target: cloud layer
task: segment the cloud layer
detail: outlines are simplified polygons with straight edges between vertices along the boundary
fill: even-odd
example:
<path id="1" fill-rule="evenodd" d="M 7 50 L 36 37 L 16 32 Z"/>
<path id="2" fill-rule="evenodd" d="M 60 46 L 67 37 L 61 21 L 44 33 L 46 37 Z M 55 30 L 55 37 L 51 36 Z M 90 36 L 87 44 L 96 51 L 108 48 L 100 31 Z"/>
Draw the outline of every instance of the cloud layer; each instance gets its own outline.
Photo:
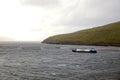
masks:
<path id="1" fill-rule="evenodd" d="M 63 15 L 62 22 L 61 24 L 75 27 L 75 26 L 79 27 L 83 27 L 81 26 L 88 28 L 86 27 L 101 25 L 112 22 L 117 21 L 119 21 L 120 19 L 120 4 L 119 6 L 120 1 L 118 0 L 111 0 L 107 1 L 103 0 L 89 0 L 91 1 L 86 0 L 82 1 L 82 0 L 74 6 L 71 7 L 73 8 L 69 8 L 69 7 L 65 10 L 67 10 Z"/>
<path id="2" fill-rule="evenodd" d="M 59 0 L 22 0 L 22 3 L 26 5 L 41 6 L 44 7 L 48 7 L 48 8 L 57 6 L 58 4 L 59 6 Z"/>
<path id="3" fill-rule="evenodd" d="M 67 0 L 23 0 L 25 1 L 24 3 L 31 6 L 35 6 L 43 9 L 45 11 L 42 11 L 43 13 L 42 17 L 43 21 L 43 26 L 42 30 L 41 27 L 37 27 L 35 31 L 34 29 L 34 32 L 39 30 L 44 32 L 46 29 L 48 33 L 48 35 L 52 35 L 64 33 L 68 33 L 74 31 L 81 30 L 79 29 L 84 29 L 92 27 L 95 27 L 101 25 L 107 24 L 113 22 L 120 21 L 120 4 L 119 6 L 120 0 L 71 0 L 73 1 Z"/>
<path id="4" fill-rule="evenodd" d="M 0 0 L 0 12 L 1 10 L 0 17 L 0 23 L 1 21 L 0 28 L 0 36 L 5 36 L 14 38 L 16 40 L 37 40 L 39 41 L 44 39 L 48 37 L 53 35 L 67 33 L 80 30 L 98 26 L 113 22 L 120 21 L 120 4 L 119 6 L 120 0 L 4 0 Z"/>
<path id="5" fill-rule="evenodd" d="M 59 18 L 57 23 L 60 25 L 67 26 L 78 27 L 82 26 L 84 27 L 93 26 L 102 25 L 106 23 L 114 22 L 115 21 L 119 21 L 120 19 L 120 4 L 119 6 L 120 0 L 108 0 L 110 1 L 104 0 L 76 0 L 72 1 L 68 0 L 27 0 L 26 2 L 30 4 L 31 5 L 42 6 L 40 7 L 46 6 L 49 10 L 50 8 L 50 6 L 54 6 L 55 10 L 58 11 L 59 9 L 59 13 L 57 14 L 53 13 L 55 16 L 52 17 L 60 16 L 60 18 Z M 56 8 L 57 6 L 58 8 Z M 59 7 L 58 6 L 59 4 Z"/>

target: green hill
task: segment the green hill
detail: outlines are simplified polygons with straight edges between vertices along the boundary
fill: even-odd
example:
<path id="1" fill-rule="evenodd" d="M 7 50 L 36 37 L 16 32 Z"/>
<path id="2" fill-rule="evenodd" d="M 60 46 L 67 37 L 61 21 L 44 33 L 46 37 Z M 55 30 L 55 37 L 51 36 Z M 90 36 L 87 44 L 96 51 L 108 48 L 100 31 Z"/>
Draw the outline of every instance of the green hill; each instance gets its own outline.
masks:
<path id="1" fill-rule="evenodd" d="M 105 45 L 116 46 L 120 46 L 120 22 L 115 22 L 117 23 L 114 23 L 106 25 L 93 28 L 79 31 L 77 32 L 66 34 L 64 34 L 52 36 L 44 40 L 43 43 L 58 44 L 70 44 L 85 45 Z"/>

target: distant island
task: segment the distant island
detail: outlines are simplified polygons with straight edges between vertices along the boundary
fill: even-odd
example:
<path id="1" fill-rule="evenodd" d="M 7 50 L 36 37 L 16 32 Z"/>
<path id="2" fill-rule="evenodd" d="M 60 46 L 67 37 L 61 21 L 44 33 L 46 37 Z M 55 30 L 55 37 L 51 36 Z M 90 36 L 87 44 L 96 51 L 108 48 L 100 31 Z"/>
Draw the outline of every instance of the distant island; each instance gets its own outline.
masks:
<path id="1" fill-rule="evenodd" d="M 79 45 L 93 45 L 108 46 L 120 46 L 120 22 L 117 22 L 109 24 L 103 26 L 99 26 L 97 27 L 84 30 L 81 30 L 76 32 L 65 34 L 57 35 L 49 37 L 42 42 L 42 43 L 57 44 L 64 44 Z"/>

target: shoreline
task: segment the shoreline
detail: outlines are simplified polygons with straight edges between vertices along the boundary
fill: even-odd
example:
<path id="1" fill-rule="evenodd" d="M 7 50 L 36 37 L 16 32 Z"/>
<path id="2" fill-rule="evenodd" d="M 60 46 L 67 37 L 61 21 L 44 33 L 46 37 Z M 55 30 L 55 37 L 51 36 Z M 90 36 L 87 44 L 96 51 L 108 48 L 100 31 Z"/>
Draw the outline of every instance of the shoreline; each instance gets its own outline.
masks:
<path id="1" fill-rule="evenodd" d="M 68 43 L 47 43 L 43 42 L 43 44 L 50 44 L 63 45 L 75 45 L 88 46 L 111 46 L 116 47 L 120 47 L 120 44 L 111 44 L 113 45 L 105 44 L 74 44 L 70 43 L 72 44 Z"/>

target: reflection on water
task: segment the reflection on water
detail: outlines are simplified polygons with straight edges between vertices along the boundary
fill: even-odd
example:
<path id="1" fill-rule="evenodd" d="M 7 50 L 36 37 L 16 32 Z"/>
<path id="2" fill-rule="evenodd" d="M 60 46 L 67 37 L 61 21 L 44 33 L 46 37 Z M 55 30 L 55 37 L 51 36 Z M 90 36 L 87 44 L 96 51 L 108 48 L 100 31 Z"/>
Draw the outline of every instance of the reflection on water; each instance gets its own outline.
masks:
<path id="1" fill-rule="evenodd" d="M 15 42 L 17 43 L 0 43 L 0 80 L 119 80 L 120 78 L 120 47 L 113 47 L 95 46 L 87 46 L 59 45 L 42 44 L 38 43 L 19 43 Z M 80 53 L 74 53 L 70 50 L 75 48 L 94 48 L 98 50 L 98 54 Z"/>

